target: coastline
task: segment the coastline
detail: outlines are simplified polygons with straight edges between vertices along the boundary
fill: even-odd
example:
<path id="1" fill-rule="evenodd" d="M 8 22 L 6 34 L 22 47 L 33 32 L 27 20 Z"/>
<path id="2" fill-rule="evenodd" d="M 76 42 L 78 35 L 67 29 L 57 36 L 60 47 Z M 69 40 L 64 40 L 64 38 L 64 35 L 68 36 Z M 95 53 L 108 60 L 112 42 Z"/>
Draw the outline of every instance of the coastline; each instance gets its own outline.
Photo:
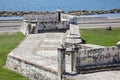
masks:
<path id="1" fill-rule="evenodd" d="M 23 15 L 30 14 L 37 14 L 35 15 L 44 14 L 54 14 L 54 12 L 47 12 L 49 11 L 45 12 L 41 12 L 31 11 L 0 11 L 0 17 L 14 17 L 12 16 L 17 17 L 15 16 L 22 17 Z"/>
<path id="2" fill-rule="evenodd" d="M 63 13 L 68 13 L 69 14 L 78 16 L 85 15 L 89 15 L 102 14 L 109 14 L 116 13 L 120 13 L 120 9 L 113 9 L 109 10 L 77 10 L 66 12 Z M 50 12 L 48 11 L 44 12 L 30 11 L 0 11 L 0 17 L 8 17 L 19 16 L 20 17 L 26 14 L 55 14 L 55 12 Z"/>
<path id="3" fill-rule="evenodd" d="M 69 11 L 68 14 L 79 16 L 84 15 L 90 15 L 103 14 L 109 14 L 116 13 L 120 13 L 120 9 L 112 9 L 108 10 L 81 10 Z"/>

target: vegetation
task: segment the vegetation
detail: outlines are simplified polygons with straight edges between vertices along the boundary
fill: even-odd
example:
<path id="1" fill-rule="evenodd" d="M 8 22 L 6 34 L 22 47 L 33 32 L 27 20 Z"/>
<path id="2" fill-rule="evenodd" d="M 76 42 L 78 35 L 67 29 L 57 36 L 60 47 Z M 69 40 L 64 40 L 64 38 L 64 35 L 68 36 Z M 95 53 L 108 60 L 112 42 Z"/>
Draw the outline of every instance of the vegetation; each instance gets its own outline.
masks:
<path id="1" fill-rule="evenodd" d="M 24 39 L 25 37 L 22 33 L 18 32 L 19 33 L 0 33 L 0 80 L 28 80 L 28 78 L 26 78 L 15 72 L 4 68 L 3 67 L 5 64 L 8 53 L 16 47 L 20 42 L 20 41 Z"/>
<path id="2" fill-rule="evenodd" d="M 83 39 L 86 40 L 86 43 L 91 44 L 95 44 L 105 46 L 115 46 L 115 45 L 119 40 L 120 42 L 120 28 L 112 28 L 112 30 L 107 30 L 103 28 L 100 29 L 99 27 L 99 29 L 97 28 L 93 29 L 81 29 L 80 32 Z"/>

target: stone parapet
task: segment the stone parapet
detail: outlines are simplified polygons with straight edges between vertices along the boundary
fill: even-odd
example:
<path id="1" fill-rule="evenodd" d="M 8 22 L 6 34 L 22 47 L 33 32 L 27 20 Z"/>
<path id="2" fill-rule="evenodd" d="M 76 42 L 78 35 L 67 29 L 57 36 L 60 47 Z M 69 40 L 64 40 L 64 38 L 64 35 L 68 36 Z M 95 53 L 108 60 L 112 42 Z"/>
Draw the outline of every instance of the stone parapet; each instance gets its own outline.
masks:
<path id="1" fill-rule="evenodd" d="M 36 64 L 31 63 L 22 59 L 17 58 L 13 56 L 8 56 L 6 63 L 7 68 L 11 69 L 12 70 L 16 71 L 23 74 L 24 76 L 28 77 L 33 80 L 57 80 L 57 78 L 58 76 L 57 77 L 58 73 L 54 71 L 53 71 L 50 69 L 43 67 L 45 66 L 40 66 Z"/>

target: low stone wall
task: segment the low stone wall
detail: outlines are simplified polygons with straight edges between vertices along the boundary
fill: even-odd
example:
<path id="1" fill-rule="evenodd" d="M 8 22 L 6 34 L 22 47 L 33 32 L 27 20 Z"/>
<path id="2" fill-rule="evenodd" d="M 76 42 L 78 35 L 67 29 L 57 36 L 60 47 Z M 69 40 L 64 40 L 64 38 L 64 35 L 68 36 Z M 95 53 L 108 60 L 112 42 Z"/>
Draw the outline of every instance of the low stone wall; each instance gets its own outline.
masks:
<path id="1" fill-rule="evenodd" d="M 116 47 L 106 47 L 108 48 L 104 48 L 90 49 L 81 49 L 78 51 L 79 52 L 75 54 L 76 66 L 76 70 L 83 70 L 95 68 L 100 67 L 98 68 L 103 67 L 115 66 L 119 65 L 120 67 L 120 49 Z"/>
<path id="2" fill-rule="evenodd" d="M 90 48 L 94 49 L 99 48 L 104 48 L 106 47 L 94 44 L 79 44 L 78 46 L 82 49 L 86 49 Z"/>
<path id="3" fill-rule="evenodd" d="M 62 30 L 65 30 L 66 31 L 69 28 L 69 22 L 67 21 L 63 21 L 59 23 L 59 25 L 57 21 L 43 21 L 43 22 L 35 21 L 33 22 L 31 21 L 31 23 L 29 23 L 28 21 L 25 21 L 25 20 L 23 22 L 21 27 L 21 32 L 23 32 L 24 34 L 37 34 L 37 33 L 41 33 L 41 32 L 50 32 L 51 31 L 55 32 L 55 31 L 58 31 L 59 32 L 59 30 L 63 31 Z M 35 30 L 32 28 L 35 27 Z M 61 29 L 63 29 L 61 30 Z"/>
<path id="4" fill-rule="evenodd" d="M 33 80 L 57 80 L 58 76 L 57 77 L 58 73 L 49 69 L 47 69 L 43 66 L 39 66 L 31 63 L 17 58 L 9 55 L 7 58 L 6 65 L 5 66 L 9 69 L 16 71 L 23 74 L 23 75 L 28 77 Z"/>

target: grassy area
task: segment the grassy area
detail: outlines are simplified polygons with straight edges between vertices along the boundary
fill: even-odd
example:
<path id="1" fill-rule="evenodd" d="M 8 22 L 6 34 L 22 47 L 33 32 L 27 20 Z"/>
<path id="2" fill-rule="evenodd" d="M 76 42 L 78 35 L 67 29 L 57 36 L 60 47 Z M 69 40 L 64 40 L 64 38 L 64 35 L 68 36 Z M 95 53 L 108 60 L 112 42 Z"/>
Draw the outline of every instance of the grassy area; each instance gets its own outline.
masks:
<path id="1" fill-rule="evenodd" d="M 12 34 L 14 33 L 0 33 L 0 80 L 28 80 L 28 78 L 26 78 L 15 72 L 4 68 L 2 67 L 6 64 L 5 63 L 7 56 L 7 54 L 17 46 L 20 42 L 20 41 L 24 39 L 26 37 L 21 33 L 20 32 L 16 33 Z"/>
<path id="2" fill-rule="evenodd" d="M 86 43 L 91 44 L 95 44 L 105 46 L 114 46 L 119 40 L 120 42 L 120 28 L 112 28 L 112 30 L 107 30 L 104 28 L 100 28 L 102 29 L 98 28 L 100 29 L 96 28 L 94 29 L 81 29 L 80 32 L 83 39 L 86 40 Z"/>

